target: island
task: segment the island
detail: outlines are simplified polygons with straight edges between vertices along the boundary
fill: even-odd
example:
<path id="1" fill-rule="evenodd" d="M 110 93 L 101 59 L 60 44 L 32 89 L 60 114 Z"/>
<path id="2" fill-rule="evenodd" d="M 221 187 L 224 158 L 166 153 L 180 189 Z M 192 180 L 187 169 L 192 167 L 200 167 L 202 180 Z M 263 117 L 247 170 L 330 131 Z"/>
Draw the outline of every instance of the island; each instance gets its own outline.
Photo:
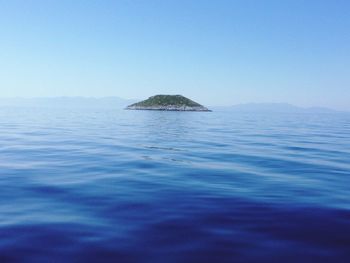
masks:
<path id="1" fill-rule="evenodd" d="M 205 112 L 209 112 L 211 111 L 207 108 L 181 95 L 156 95 L 151 97 L 146 100 L 130 105 L 125 109 L 130 110 L 147 110 L 168 111 L 182 111 Z"/>

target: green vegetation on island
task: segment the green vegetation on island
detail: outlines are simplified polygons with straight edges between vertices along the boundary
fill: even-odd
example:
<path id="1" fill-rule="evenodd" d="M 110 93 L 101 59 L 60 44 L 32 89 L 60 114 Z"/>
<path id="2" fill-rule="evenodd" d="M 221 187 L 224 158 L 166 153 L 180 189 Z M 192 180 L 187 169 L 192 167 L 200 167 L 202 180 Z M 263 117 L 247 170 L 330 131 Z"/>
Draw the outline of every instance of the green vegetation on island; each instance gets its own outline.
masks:
<path id="1" fill-rule="evenodd" d="M 130 105 L 125 109 L 136 110 L 153 110 L 176 111 L 209 111 L 207 108 L 181 95 L 158 95 L 150 97 L 146 100 Z"/>

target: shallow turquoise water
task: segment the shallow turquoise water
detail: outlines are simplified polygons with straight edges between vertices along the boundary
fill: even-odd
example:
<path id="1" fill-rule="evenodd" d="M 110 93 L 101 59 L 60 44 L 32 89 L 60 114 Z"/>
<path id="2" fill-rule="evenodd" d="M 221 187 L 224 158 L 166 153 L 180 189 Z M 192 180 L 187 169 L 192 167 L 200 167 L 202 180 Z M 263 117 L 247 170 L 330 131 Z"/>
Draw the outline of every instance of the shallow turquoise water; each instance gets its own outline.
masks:
<path id="1" fill-rule="evenodd" d="M 0 262 L 45 261 L 178 262 L 350 262 L 350 114 L 289 114 L 245 113 L 218 111 L 209 113 L 132 111 L 105 109 L 58 109 L 2 107 L 0 114 Z"/>

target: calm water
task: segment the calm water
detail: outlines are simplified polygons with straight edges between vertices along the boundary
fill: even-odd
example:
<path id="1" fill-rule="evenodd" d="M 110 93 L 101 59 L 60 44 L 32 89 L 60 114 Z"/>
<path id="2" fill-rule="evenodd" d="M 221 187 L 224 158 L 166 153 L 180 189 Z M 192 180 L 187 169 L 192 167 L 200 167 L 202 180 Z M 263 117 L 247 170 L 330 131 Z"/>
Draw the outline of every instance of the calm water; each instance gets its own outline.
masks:
<path id="1" fill-rule="evenodd" d="M 43 262 L 71 261 L 78 262 L 263 262 L 350 262 L 350 114 L 256 114 L 225 112 L 198 113 L 150 112 L 97 109 L 84 110 L 17 108 L 0 108 L 0 262 L 24 261 Z"/>

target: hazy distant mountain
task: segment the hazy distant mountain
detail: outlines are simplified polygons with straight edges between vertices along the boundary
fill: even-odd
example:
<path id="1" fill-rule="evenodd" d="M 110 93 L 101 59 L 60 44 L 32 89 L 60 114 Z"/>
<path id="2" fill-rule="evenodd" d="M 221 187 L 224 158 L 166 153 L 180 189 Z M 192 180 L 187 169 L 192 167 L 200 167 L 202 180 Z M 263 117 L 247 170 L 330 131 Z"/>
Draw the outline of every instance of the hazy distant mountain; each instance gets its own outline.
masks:
<path id="1" fill-rule="evenodd" d="M 138 102 L 135 100 L 125 99 L 117 97 L 104 97 L 100 98 L 86 97 L 48 97 L 46 98 L 0 98 L 0 106 L 30 107 L 69 108 L 104 108 L 123 109 L 129 105 Z M 225 107 L 210 107 L 214 110 L 220 110 L 240 112 L 254 112 L 299 113 L 307 112 L 316 113 L 326 113 L 339 112 L 328 108 L 318 107 L 313 107 L 305 108 L 296 106 L 286 103 L 248 103 L 246 104 L 241 104 Z"/>
<path id="2" fill-rule="evenodd" d="M 28 106 L 33 107 L 57 107 L 80 108 L 123 108 L 130 104 L 135 102 L 135 100 L 129 100 L 116 97 L 91 98 L 89 97 L 52 97 L 50 98 L 0 98 L 0 106 L 9 106 L 24 107 Z"/>
<path id="3" fill-rule="evenodd" d="M 247 112 L 265 112 L 288 113 L 300 113 L 304 112 L 321 113 L 328 113 L 337 112 L 337 111 L 332 109 L 320 107 L 311 107 L 307 108 L 295 106 L 287 103 L 248 103 L 246 104 L 240 104 L 229 107 L 219 107 L 219 108 L 232 111 Z"/>

